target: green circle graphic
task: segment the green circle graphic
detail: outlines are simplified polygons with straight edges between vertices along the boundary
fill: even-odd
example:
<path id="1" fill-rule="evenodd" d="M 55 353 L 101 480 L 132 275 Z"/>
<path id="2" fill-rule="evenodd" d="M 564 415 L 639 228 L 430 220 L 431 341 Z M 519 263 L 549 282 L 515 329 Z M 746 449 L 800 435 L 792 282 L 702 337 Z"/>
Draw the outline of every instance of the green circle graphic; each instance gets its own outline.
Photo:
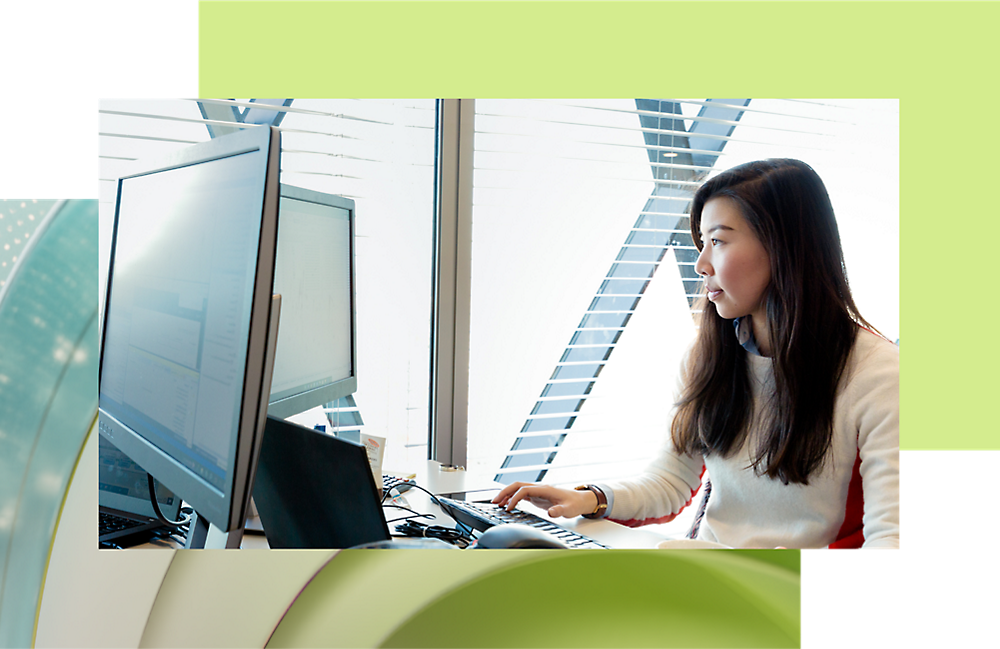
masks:
<path id="1" fill-rule="evenodd" d="M 274 633 L 267 646 L 495 647 L 799 647 L 800 624 L 798 551 L 560 551 L 532 550 L 463 552 L 381 551 L 342 552 L 323 569 L 295 602 Z"/>

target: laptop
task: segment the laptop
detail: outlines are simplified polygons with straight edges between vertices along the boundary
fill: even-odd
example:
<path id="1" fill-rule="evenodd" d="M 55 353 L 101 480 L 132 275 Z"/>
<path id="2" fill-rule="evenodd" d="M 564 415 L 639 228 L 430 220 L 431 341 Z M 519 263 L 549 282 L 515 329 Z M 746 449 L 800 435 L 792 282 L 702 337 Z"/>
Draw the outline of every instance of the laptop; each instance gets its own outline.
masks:
<path id="1" fill-rule="evenodd" d="M 268 416 L 254 484 L 253 497 L 270 548 L 340 549 L 391 539 L 366 451 L 362 445 L 328 435 L 284 420 Z"/>
<path id="2" fill-rule="evenodd" d="M 103 437 L 99 435 L 99 467 L 98 471 L 99 493 L 99 548 L 124 548 L 145 543 L 158 532 L 167 532 L 173 529 L 163 524 L 156 516 L 149 498 L 147 475 L 146 471 Z M 154 480 L 158 504 L 164 516 L 169 520 L 177 520 L 181 507 L 181 498 Z"/>

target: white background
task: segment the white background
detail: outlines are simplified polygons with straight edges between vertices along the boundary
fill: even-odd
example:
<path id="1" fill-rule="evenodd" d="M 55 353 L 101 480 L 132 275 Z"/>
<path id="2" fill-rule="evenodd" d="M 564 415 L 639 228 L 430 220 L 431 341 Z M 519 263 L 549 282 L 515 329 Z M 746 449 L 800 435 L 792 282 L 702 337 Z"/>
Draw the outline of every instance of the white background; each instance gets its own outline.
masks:
<path id="1" fill-rule="evenodd" d="M 3 98 L 0 107 L 5 131 L 0 152 L 0 198 L 97 198 L 97 102 L 99 97 L 197 97 L 197 2 L 188 1 L 167 3 L 111 2 L 73 4 L 61 2 L 5 3 L 0 12 Z M 902 550 L 875 552 L 802 552 L 802 645 L 807 648 L 851 646 L 869 647 L 984 646 L 994 637 L 996 552 L 991 546 L 1000 536 L 992 478 L 998 453 L 946 452 L 902 452 Z M 903 411 L 903 426 L 910 421 Z"/>

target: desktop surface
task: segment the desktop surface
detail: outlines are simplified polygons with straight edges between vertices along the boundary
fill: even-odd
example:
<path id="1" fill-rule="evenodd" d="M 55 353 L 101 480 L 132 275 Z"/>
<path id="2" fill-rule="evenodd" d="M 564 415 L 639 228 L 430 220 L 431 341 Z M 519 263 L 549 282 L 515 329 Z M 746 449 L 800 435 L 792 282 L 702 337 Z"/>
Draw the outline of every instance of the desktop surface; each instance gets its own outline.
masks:
<path id="1" fill-rule="evenodd" d="M 564 518 L 551 518 L 542 510 L 527 503 L 520 503 L 517 509 L 553 523 L 557 526 L 589 538 L 611 549 L 654 549 L 668 541 L 669 537 L 655 531 L 628 527 L 604 519 Z M 492 476 L 479 476 L 463 470 L 451 470 L 432 460 L 427 460 L 424 464 L 409 472 L 394 472 L 404 475 L 416 474 L 414 482 L 434 494 L 454 498 L 460 497 L 471 502 L 488 502 L 504 486 L 492 480 Z M 415 488 L 408 490 L 400 496 L 386 498 L 383 512 L 390 530 L 407 515 L 400 507 L 406 507 L 426 516 L 416 519 L 429 526 L 436 525 L 448 528 L 455 528 L 455 520 L 434 503 L 430 495 L 420 489 Z M 266 549 L 270 547 L 263 533 L 244 533 L 241 549 Z M 158 541 L 136 547 L 143 549 L 150 549 L 170 547 L 179 548 L 179 544 Z M 252 517 L 247 528 L 261 528 L 260 520 Z M 393 537 L 400 547 L 406 547 L 405 537 Z"/>

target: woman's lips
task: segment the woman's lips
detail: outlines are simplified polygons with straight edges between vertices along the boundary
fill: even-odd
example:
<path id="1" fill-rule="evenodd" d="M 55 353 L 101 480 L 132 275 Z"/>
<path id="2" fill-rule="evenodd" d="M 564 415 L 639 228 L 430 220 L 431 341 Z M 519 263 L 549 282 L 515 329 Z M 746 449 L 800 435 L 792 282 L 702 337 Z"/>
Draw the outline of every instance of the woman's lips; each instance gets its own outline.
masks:
<path id="1" fill-rule="evenodd" d="M 714 290 L 708 289 L 707 296 L 710 301 L 713 301 L 724 292 L 720 289 L 721 290 Z"/>

